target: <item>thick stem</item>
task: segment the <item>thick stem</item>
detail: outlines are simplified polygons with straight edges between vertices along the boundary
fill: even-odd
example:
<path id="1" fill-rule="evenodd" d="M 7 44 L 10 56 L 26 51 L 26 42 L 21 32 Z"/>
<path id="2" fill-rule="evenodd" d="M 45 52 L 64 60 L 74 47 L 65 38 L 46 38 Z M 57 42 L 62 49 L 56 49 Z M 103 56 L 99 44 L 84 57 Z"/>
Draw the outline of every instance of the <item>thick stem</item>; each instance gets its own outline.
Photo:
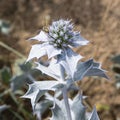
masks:
<path id="1" fill-rule="evenodd" d="M 64 80 L 65 82 L 65 71 L 62 65 L 60 65 L 61 78 L 63 82 Z"/>
<path id="2" fill-rule="evenodd" d="M 66 120 L 72 120 L 70 108 L 67 94 L 67 89 L 65 85 L 63 89 L 62 88 L 63 97 L 65 104 L 67 114 L 67 118 L 69 118 Z"/>
<path id="3" fill-rule="evenodd" d="M 72 120 L 70 108 L 67 94 L 67 89 L 65 85 L 62 89 L 62 92 L 64 101 L 67 114 L 67 120 Z M 60 68 L 62 81 L 65 81 L 65 71 L 62 65 L 61 66 Z"/>

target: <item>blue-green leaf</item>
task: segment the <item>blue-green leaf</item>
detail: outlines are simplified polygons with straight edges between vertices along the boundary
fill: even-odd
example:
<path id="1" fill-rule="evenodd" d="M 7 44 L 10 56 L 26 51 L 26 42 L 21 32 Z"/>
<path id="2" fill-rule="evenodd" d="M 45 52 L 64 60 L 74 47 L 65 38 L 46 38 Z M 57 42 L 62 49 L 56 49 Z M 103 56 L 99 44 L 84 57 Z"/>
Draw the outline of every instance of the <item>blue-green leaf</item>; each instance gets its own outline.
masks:
<path id="1" fill-rule="evenodd" d="M 93 62 L 93 66 L 86 72 L 85 76 L 96 76 L 103 77 L 107 79 L 109 79 L 107 75 L 105 73 L 106 71 L 101 68 L 101 64 L 99 63 Z"/>
<path id="2" fill-rule="evenodd" d="M 96 76 L 103 77 L 107 79 L 109 79 L 105 73 L 106 71 L 102 69 L 101 70 L 101 65 L 100 64 L 93 61 L 93 59 L 91 59 L 85 62 L 80 62 L 77 67 L 76 72 L 74 74 L 74 81 L 77 81 L 82 79 L 83 77 L 88 76 Z"/>
<path id="3" fill-rule="evenodd" d="M 52 105 L 51 101 L 47 100 L 42 100 L 38 103 L 36 103 L 34 111 L 33 110 L 34 116 L 35 114 L 38 120 L 42 120 L 42 115 L 46 112 L 47 108 L 48 110 L 51 105 Z"/>
<path id="4" fill-rule="evenodd" d="M 88 71 L 92 68 L 93 64 L 93 59 L 91 59 L 85 62 L 80 62 L 77 67 L 76 72 L 74 74 L 74 81 L 76 81 L 80 80 L 84 77 L 87 72 Z"/>
<path id="5" fill-rule="evenodd" d="M 64 53 L 58 56 L 58 61 L 65 69 L 67 73 L 67 75 L 73 78 L 75 70 L 76 70 L 76 68 L 78 61 L 83 57 L 78 54 L 74 52 L 70 49 L 68 48 Z"/>
<path id="6" fill-rule="evenodd" d="M 91 117 L 90 116 L 89 120 L 100 120 L 95 107 L 94 108 L 92 112 Z"/>
<path id="7" fill-rule="evenodd" d="M 44 95 L 46 91 L 50 90 L 54 91 L 58 89 L 63 87 L 64 85 L 64 83 L 61 83 L 57 81 L 37 81 L 39 82 L 35 82 L 31 84 L 29 84 L 29 88 L 25 95 L 21 97 L 24 98 L 28 98 L 32 101 L 31 102 L 33 109 L 34 110 L 35 105 L 38 101 L 40 98 L 40 97 Z"/>
<path id="8" fill-rule="evenodd" d="M 12 91 L 14 92 L 22 87 L 26 82 L 26 75 L 18 75 L 20 76 L 15 76 L 11 78 L 11 85 L 10 83 Z"/>
<path id="9" fill-rule="evenodd" d="M 71 107 L 71 111 L 73 112 L 73 120 L 86 120 L 85 113 L 86 107 L 83 105 L 82 100 L 83 99 L 81 95 L 78 95 L 73 99 Z"/>
<path id="10" fill-rule="evenodd" d="M 56 104 L 55 105 L 53 109 L 52 107 L 52 118 L 49 119 L 51 120 L 66 120 L 65 114 L 60 107 Z"/>
<path id="11" fill-rule="evenodd" d="M 41 72 L 46 74 L 50 76 L 59 81 L 61 81 L 62 77 L 61 75 L 61 71 L 59 70 L 61 70 L 60 66 L 61 68 L 60 64 L 56 63 L 57 61 L 55 59 L 51 59 L 53 60 L 51 61 L 49 66 L 47 67 L 39 63 L 36 64 L 39 65 L 35 68 L 37 69 L 41 71 Z"/>

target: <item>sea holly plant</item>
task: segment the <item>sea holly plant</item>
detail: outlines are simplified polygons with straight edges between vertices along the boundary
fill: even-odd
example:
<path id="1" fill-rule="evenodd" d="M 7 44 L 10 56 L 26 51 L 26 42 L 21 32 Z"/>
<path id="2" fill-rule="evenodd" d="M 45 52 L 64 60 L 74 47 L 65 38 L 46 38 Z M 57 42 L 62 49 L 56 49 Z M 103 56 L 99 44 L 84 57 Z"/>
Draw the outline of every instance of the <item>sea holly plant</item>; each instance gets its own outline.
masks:
<path id="1" fill-rule="evenodd" d="M 36 58 L 37 61 L 35 62 L 37 66 L 36 69 L 41 71 L 43 73 L 53 78 L 52 80 L 34 81 L 32 82 L 34 83 L 29 84 L 29 88 L 25 95 L 24 94 L 23 98 L 29 98 L 31 101 L 32 107 L 34 113 L 37 104 L 38 104 L 41 97 L 45 95 L 48 91 L 52 91 L 55 93 L 54 96 L 48 96 L 45 98 L 53 103 L 53 107 L 51 109 L 52 113 L 52 117 L 50 117 L 50 120 L 99 120 L 99 118 L 97 114 L 95 107 L 90 115 L 86 115 L 86 108 L 83 104 L 82 102 L 84 97 L 78 92 L 78 95 L 74 98 L 72 99 L 68 97 L 68 94 L 70 90 L 78 90 L 79 92 L 79 88 L 74 83 L 81 80 L 85 77 L 90 76 L 96 76 L 103 77 L 108 79 L 108 78 L 105 73 L 106 71 L 101 68 L 101 64 L 98 63 L 91 59 L 84 62 L 81 62 L 82 57 L 79 53 L 74 52 L 72 48 L 76 47 L 80 47 L 88 44 L 88 40 L 84 39 L 81 35 L 80 32 L 76 31 L 73 30 L 74 26 L 71 22 L 72 21 L 66 20 L 60 19 L 60 20 L 52 22 L 52 23 L 49 27 L 47 32 L 43 31 L 40 31 L 40 33 L 34 37 L 33 37 L 28 40 L 38 40 L 38 44 L 33 45 L 31 49 L 28 57 L 27 62 L 35 58 Z M 49 60 L 49 65 L 45 66 L 39 62 L 43 56 L 46 56 L 46 54 L 48 58 L 47 63 Z M 62 96 L 62 100 L 55 96 L 56 92 L 61 92 Z"/>

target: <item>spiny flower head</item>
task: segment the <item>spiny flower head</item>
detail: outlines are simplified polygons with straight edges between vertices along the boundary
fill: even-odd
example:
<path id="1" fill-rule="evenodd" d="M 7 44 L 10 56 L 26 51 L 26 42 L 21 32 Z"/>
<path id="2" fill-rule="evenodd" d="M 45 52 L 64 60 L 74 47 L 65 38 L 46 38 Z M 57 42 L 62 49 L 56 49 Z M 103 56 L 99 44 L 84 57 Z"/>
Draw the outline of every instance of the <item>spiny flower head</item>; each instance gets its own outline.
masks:
<path id="1" fill-rule="evenodd" d="M 61 48 L 61 49 L 68 46 L 68 45 L 72 46 L 75 46 L 76 45 L 75 43 L 76 39 L 78 39 L 80 33 L 78 32 L 73 31 L 73 23 L 72 25 L 71 21 L 67 20 L 62 20 L 61 18 L 61 20 L 53 22 L 51 26 L 49 28 L 49 34 L 48 32 L 49 38 L 49 44 L 50 44 L 57 48 Z"/>
<path id="2" fill-rule="evenodd" d="M 70 49 L 73 50 L 70 48 L 75 47 L 82 46 L 87 44 L 89 42 L 82 37 L 81 36 L 79 32 L 73 30 L 73 23 L 72 25 L 71 21 L 67 20 L 60 19 L 60 20 L 52 22 L 52 23 L 49 28 L 48 31 L 49 32 L 42 31 L 37 35 L 36 36 L 31 38 L 32 40 L 35 39 L 42 42 L 39 43 L 41 44 L 33 45 L 31 50 L 27 61 L 28 61 L 36 57 L 37 58 L 39 58 L 45 55 L 48 55 L 48 58 L 52 58 L 53 57 L 61 54 L 64 53 Z"/>
<path id="3" fill-rule="evenodd" d="M 58 20 L 60 21 L 53 22 L 49 29 L 49 33 L 48 33 L 50 40 L 50 42 L 49 43 L 53 45 L 55 46 L 53 47 L 62 48 L 67 47 L 67 45 L 72 44 L 72 37 L 74 36 L 73 27 L 73 25 L 69 22 L 71 21 Z"/>

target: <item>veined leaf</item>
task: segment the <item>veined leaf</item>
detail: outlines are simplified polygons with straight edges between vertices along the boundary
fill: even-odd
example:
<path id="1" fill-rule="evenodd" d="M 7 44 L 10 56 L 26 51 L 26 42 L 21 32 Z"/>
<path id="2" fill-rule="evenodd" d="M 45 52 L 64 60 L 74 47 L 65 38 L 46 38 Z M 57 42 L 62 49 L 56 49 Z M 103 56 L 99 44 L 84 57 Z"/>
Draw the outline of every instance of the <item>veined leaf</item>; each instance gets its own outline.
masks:
<path id="1" fill-rule="evenodd" d="M 62 79 L 61 73 L 60 69 L 61 70 L 60 66 L 61 68 L 60 63 L 59 65 L 55 59 L 51 59 L 53 60 L 51 61 L 49 66 L 47 67 L 43 65 L 42 65 L 39 63 L 36 64 L 39 65 L 35 68 L 46 74 L 54 78 L 59 81 L 63 80 Z"/>
<path id="2" fill-rule="evenodd" d="M 85 62 L 80 62 L 77 67 L 76 71 L 74 75 L 74 81 L 77 81 L 82 79 L 83 77 L 88 76 L 96 76 L 103 77 L 107 79 L 109 79 L 105 73 L 106 71 L 102 69 L 101 70 L 101 65 L 100 64 L 93 61 L 93 59 L 91 59 Z"/>
<path id="3" fill-rule="evenodd" d="M 58 61 L 65 69 L 67 73 L 67 75 L 72 77 L 73 78 L 76 67 L 78 62 L 78 61 L 83 57 L 78 54 L 74 52 L 70 49 L 68 48 L 63 54 L 58 56 Z"/>
<path id="4" fill-rule="evenodd" d="M 36 103 L 34 111 L 33 110 L 34 116 L 35 114 L 38 120 L 42 120 L 42 115 L 47 111 L 45 110 L 49 109 L 50 105 L 52 105 L 51 101 L 47 100 L 42 100 L 38 103 Z"/>
<path id="5" fill-rule="evenodd" d="M 86 108 L 83 104 L 82 101 L 83 97 L 82 99 L 82 95 L 78 95 L 73 99 L 71 107 L 71 111 L 73 112 L 73 120 L 86 120 L 85 112 Z"/>
<path id="6" fill-rule="evenodd" d="M 105 73 L 106 71 L 101 68 L 101 64 L 93 61 L 93 66 L 86 72 L 85 76 L 96 76 L 103 77 L 107 79 L 109 79 L 107 75 Z"/>
<path id="7" fill-rule="evenodd" d="M 74 81 L 76 81 L 80 80 L 84 77 L 87 72 L 88 71 L 92 68 L 93 64 L 93 60 L 91 59 L 85 62 L 80 62 L 77 67 L 76 71 L 74 75 Z"/>
<path id="8" fill-rule="evenodd" d="M 65 83 L 61 83 L 57 81 L 37 81 L 39 82 L 35 82 L 31 84 L 29 84 L 29 88 L 27 92 L 24 96 L 21 97 L 23 98 L 27 98 L 31 99 L 31 103 L 33 108 L 33 111 L 36 103 L 37 103 L 41 96 L 43 96 L 46 91 L 50 90 L 54 91 L 58 89 L 63 87 Z"/>
<path id="9" fill-rule="evenodd" d="M 11 78 L 11 85 L 10 83 L 12 91 L 14 92 L 22 87 L 26 82 L 26 76 L 24 75 L 18 75 L 20 76 L 15 76 Z"/>
<path id="10" fill-rule="evenodd" d="M 60 107 L 56 104 L 55 105 L 53 109 L 52 107 L 52 118 L 49 119 L 51 120 L 66 120 L 65 114 Z"/>

